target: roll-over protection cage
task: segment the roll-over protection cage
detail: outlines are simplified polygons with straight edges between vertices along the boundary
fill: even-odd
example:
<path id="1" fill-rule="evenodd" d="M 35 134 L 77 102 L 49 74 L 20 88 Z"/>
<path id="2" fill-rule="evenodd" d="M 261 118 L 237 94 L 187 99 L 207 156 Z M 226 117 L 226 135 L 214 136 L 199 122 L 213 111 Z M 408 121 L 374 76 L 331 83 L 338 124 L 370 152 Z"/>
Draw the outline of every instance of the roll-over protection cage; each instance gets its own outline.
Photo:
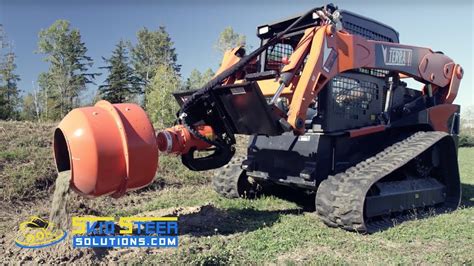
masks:
<path id="1" fill-rule="evenodd" d="M 338 75 L 330 81 L 319 96 L 316 106 L 309 110 L 306 124 L 306 128 L 318 128 L 328 132 L 332 132 L 345 129 L 371 125 L 377 123 L 377 115 L 383 112 L 384 94 L 384 79 L 388 71 L 375 69 L 359 69 Z M 262 54 L 256 63 L 261 72 L 277 71 L 284 66 L 284 59 L 290 57 L 299 40 L 303 35 L 305 29 L 316 25 L 316 19 L 308 17 L 296 28 L 290 32 L 279 42 L 271 46 Z M 345 10 L 340 10 L 342 27 L 351 34 L 358 35 L 370 40 L 399 43 L 399 33 L 392 28 L 376 21 Z M 296 20 L 299 16 L 257 27 L 257 35 L 261 40 L 261 45 L 265 44 L 272 36 L 283 30 Z M 321 127 L 313 127 L 318 123 Z"/>

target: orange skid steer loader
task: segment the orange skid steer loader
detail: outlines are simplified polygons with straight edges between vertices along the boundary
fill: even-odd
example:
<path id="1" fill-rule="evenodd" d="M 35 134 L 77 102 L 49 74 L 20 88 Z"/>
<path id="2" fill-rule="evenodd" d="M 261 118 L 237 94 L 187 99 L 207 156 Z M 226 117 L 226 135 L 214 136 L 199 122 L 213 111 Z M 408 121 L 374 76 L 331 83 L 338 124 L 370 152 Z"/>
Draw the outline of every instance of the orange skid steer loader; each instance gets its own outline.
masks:
<path id="1" fill-rule="evenodd" d="M 261 42 L 260 47 L 247 55 L 242 46 L 226 52 L 216 76 L 200 90 L 174 93 L 180 107 L 176 125 L 156 134 L 145 112 L 135 104 L 112 104 L 101 100 L 95 106 L 73 109 L 59 125 L 54 135 L 54 150 L 58 171 L 72 170 L 71 187 L 77 192 L 90 198 L 108 194 L 118 198 L 127 191 L 145 186 L 151 182 L 157 169 L 159 152 L 181 156 L 183 164 L 191 170 L 199 171 L 220 168 L 213 180 L 215 190 L 221 195 L 231 198 L 256 196 L 260 193 L 271 193 L 275 187 L 288 186 L 293 194 L 314 194 L 316 214 L 329 226 L 360 232 L 374 232 L 410 218 L 409 212 L 426 213 L 453 211 L 460 203 L 460 180 L 457 162 L 457 148 L 460 106 L 453 104 L 463 75 L 463 69 L 445 54 L 426 48 L 400 44 L 398 32 L 384 24 L 338 8 L 331 4 L 313 9 L 302 15 L 257 27 L 257 35 Z M 246 157 L 234 157 L 235 134 L 244 134 L 250 136 Z M 405 81 L 409 77 L 421 83 L 422 88 L 409 88 Z M 199 151 L 207 151 L 203 157 Z"/>

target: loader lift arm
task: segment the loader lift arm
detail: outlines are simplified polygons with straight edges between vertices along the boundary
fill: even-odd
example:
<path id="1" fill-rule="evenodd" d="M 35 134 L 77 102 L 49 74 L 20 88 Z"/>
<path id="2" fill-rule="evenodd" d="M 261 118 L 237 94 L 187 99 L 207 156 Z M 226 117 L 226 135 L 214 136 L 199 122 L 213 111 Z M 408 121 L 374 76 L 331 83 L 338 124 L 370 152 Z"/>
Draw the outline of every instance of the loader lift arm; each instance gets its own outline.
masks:
<path id="1" fill-rule="evenodd" d="M 456 96 L 463 73 L 462 68 L 445 55 L 426 48 L 387 42 L 370 40 L 351 34 L 343 29 L 338 29 L 338 14 L 335 6 L 329 5 L 308 12 L 248 56 L 244 56 L 245 52 L 240 46 L 226 53 L 215 78 L 204 87 L 184 101 L 177 120 L 184 128 L 178 129 L 190 131 L 197 146 L 214 146 L 214 154 L 199 159 L 199 164 L 194 156 L 194 149 L 183 155 L 183 161 L 190 169 L 201 170 L 220 167 L 230 160 L 234 153 L 232 146 L 235 142 L 234 134 L 261 135 L 279 135 L 286 131 L 293 131 L 297 136 L 305 133 L 305 119 L 308 108 L 315 98 L 331 79 L 344 72 L 361 68 L 387 70 L 393 78 L 411 77 L 425 84 L 423 93 L 428 95 L 436 104 L 451 103 Z M 272 88 L 261 88 L 246 80 L 243 68 L 269 47 L 279 40 L 309 14 L 317 14 L 319 19 L 315 26 L 308 27 L 285 65 L 280 72 L 279 79 Z M 228 102 L 239 97 L 241 102 L 252 102 L 252 111 L 260 124 L 256 125 L 248 122 L 251 114 L 233 115 L 236 108 L 240 112 L 248 112 L 242 103 Z M 274 105 L 275 101 L 282 93 L 290 100 L 289 111 L 285 112 Z M 202 135 L 195 127 L 203 124 L 213 127 L 214 134 L 211 139 Z M 274 96 L 269 105 L 260 99 L 264 96 Z M 227 89 L 232 96 L 222 95 Z M 242 97 L 238 94 L 246 94 L 250 97 Z"/>
<path id="2" fill-rule="evenodd" d="M 298 135 L 304 133 L 304 121 L 308 106 L 330 79 L 343 72 L 354 69 L 363 68 L 372 68 L 392 71 L 406 75 L 426 84 L 431 84 L 434 94 L 440 94 L 439 103 L 452 103 L 456 96 L 463 73 L 461 66 L 454 63 L 452 59 L 440 53 L 433 52 L 431 49 L 413 46 L 368 40 L 356 35 L 352 35 L 344 31 L 336 31 L 334 25 L 327 25 L 307 30 L 290 59 L 290 64 L 285 66 L 282 70 L 282 82 L 290 84 L 291 80 L 283 78 L 288 77 L 294 78 L 306 55 L 307 59 L 302 72 L 298 79 L 296 87 L 293 92 L 287 121 Z"/>

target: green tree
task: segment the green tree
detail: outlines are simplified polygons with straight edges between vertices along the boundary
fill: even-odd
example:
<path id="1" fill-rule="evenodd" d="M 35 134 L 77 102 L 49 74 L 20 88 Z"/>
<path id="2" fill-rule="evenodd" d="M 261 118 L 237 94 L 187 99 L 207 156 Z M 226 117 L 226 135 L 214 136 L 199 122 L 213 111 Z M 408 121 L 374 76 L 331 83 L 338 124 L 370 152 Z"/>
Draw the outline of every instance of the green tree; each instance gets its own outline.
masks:
<path id="1" fill-rule="evenodd" d="M 115 103 L 122 103 L 131 99 L 133 95 L 141 92 L 140 79 L 135 75 L 133 70 L 129 64 L 128 52 L 127 47 L 127 43 L 121 40 L 117 45 L 110 58 L 102 58 L 108 65 L 100 68 L 107 69 L 109 73 L 104 85 L 99 86 L 99 91 L 101 95 L 102 99 Z"/>
<path id="2" fill-rule="evenodd" d="M 185 89 L 199 89 L 203 87 L 207 82 L 211 80 L 215 73 L 210 68 L 205 71 L 205 72 L 201 73 L 199 70 L 195 69 L 192 70 L 189 77 L 187 79 L 185 83 Z"/>
<path id="3" fill-rule="evenodd" d="M 172 125 L 175 120 L 175 115 L 179 108 L 172 94 L 174 92 L 178 90 L 180 86 L 180 79 L 176 72 L 171 66 L 161 65 L 155 68 L 155 75 L 150 84 L 149 89 L 147 92 L 145 105 L 147 112 L 150 116 L 151 119 L 158 128 L 164 128 Z"/>
<path id="4" fill-rule="evenodd" d="M 140 78 L 145 87 L 149 84 L 156 74 L 157 67 L 161 65 L 170 66 L 178 74 L 180 70 L 180 65 L 177 64 L 177 55 L 175 51 L 174 44 L 163 26 L 160 26 L 158 30 L 154 31 L 151 31 L 145 27 L 137 32 L 137 44 L 131 48 L 132 62 L 136 73 Z"/>
<path id="5" fill-rule="evenodd" d="M 91 99 L 91 102 L 86 105 L 90 105 L 88 106 L 93 105 L 99 101 L 102 100 L 102 99 L 101 95 L 99 91 L 96 91 L 96 92 Z"/>
<path id="6" fill-rule="evenodd" d="M 41 30 L 39 34 L 38 48 L 38 52 L 46 55 L 44 60 L 50 63 L 49 69 L 43 81 L 42 86 L 53 90 L 47 95 L 48 101 L 52 98 L 55 102 L 51 107 L 59 110 L 56 112 L 50 112 L 47 116 L 53 119 L 57 119 L 63 116 L 72 109 L 78 105 L 80 93 L 85 90 L 87 84 L 92 83 L 97 73 L 87 73 L 93 63 L 92 59 L 86 55 L 87 49 L 84 43 L 81 39 L 81 35 L 78 29 L 71 29 L 70 23 L 65 20 L 58 20 L 48 28 Z"/>
<path id="7" fill-rule="evenodd" d="M 17 119 L 19 114 L 18 109 L 20 102 L 19 91 L 17 83 L 20 80 L 19 75 L 15 74 L 16 66 L 15 60 L 16 56 L 14 52 L 11 43 L 7 39 L 2 25 L 0 25 L 0 97 L 0 119 Z"/>
<path id="8" fill-rule="evenodd" d="M 38 79 L 38 84 L 39 88 L 37 93 L 35 87 L 36 96 L 35 100 L 36 100 L 40 110 L 39 118 L 43 120 L 53 120 L 58 119 L 62 117 L 61 108 L 61 94 L 56 85 L 54 81 L 54 76 L 49 72 L 44 72 L 39 74 Z"/>
<path id="9" fill-rule="evenodd" d="M 18 106 L 20 102 L 19 91 L 17 83 L 20 80 L 19 75 L 15 74 L 16 67 L 15 60 L 15 54 L 11 51 L 6 54 L 2 63 L 0 67 L 0 78 L 1 82 L 0 89 L 0 119 L 18 119 Z"/>
<path id="10" fill-rule="evenodd" d="M 460 120 L 461 128 L 460 133 L 464 135 L 469 135 L 473 137 L 474 139 L 474 106 L 464 106 L 462 107 L 461 108 L 461 122 Z"/>
<path id="11" fill-rule="evenodd" d="M 21 117 L 23 120 L 27 120 L 32 121 L 37 119 L 37 113 L 36 111 L 37 109 L 35 96 L 31 93 L 26 94 L 22 99 L 22 108 Z"/>
<path id="12" fill-rule="evenodd" d="M 240 45 L 245 45 L 246 41 L 246 36 L 235 32 L 232 27 L 229 26 L 224 29 L 220 34 L 215 46 L 216 49 L 223 54 L 224 52 L 228 50 L 236 47 Z"/>

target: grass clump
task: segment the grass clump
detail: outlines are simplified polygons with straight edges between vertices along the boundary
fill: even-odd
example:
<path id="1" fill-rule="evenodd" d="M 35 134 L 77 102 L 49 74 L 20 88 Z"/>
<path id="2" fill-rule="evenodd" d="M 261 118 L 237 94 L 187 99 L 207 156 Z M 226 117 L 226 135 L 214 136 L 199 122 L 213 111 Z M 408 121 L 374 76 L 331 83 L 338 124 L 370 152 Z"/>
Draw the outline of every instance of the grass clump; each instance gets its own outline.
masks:
<path id="1" fill-rule="evenodd" d="M 53 130 L 56 124 L 48 123 L 42 123 L 6 121 L 0 121 L 0 196 L 3 201 L 22 200 L 38 197 L 46 196 L 56 177 L 56 171 L 53 158 L 52 143 Z"/>

